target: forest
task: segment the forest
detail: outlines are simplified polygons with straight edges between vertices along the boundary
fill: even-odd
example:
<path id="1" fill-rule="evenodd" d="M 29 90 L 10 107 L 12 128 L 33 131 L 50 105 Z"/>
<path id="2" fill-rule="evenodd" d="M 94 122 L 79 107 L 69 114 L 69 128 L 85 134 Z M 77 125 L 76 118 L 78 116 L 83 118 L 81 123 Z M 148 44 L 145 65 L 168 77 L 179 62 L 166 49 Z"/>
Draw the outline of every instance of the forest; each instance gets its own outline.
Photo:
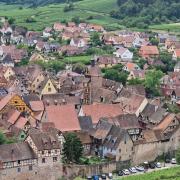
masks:
<path id="1" fill-rule="evenodd" d="M 112 10 L 111 12 L 111 16 L 118 19 L 122 20 L 122 22 L 128 27 L 130 27 L 147 28 L 149 25 L 162 23 L 179 22 L 180 20 L 180 0 L 117 0 L 117 6 L 119 6 L 118 10 Z"/>
<path id="2" fill-rule="evenodd" d="M 81 0 L 0 0 L 0 2 L 8 4 L 16 4 L 25 5 L 29 7 L 36 7 L 49 4 L 56 3 L 63 3 L 67 2 L 67 3 L 79 1 Z"/>

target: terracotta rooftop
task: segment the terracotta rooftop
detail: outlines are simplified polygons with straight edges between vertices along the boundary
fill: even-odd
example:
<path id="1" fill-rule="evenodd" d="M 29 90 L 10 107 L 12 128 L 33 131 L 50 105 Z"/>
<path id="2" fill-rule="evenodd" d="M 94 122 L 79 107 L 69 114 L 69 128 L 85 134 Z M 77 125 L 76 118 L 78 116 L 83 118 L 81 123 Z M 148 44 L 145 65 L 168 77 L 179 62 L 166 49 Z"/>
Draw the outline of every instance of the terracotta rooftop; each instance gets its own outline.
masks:
<path id="1" fill-rule="evenodd" d="M 173 113 L 169 114 L 162 120 L 160 124 L 155 127 L 154 130 L 159 130 L 164 131 L 170 124 L 174 119 L 175 118 L 175 114 L 171 114 Z"/>
<path id="2" fill-rule="evenodd" d="M 70 104 L 66 104 L 68 105 L 55 105 L 47 106 L 46 108 L 47 118 L 49 122 L 53 122 L 55 124 L 55 128 L 56 128 L 63 132 L 70 131 L 76 131 L 81 129 L 80 126 L 75 109 L 74 105 Z"/>
<path id="3" fill-rule="evenodd" d="M 30 101 L 30 106 L 33 111 L 44 111 L 44 106 L 43 101 Z"/>
<path id="4" fill-rule="evenodd" d="M 82 106 L 82 108 L 83 114 L 87 116 L 91 116 L 93 124 L 97 124 L 100 118 L 105 117 L 114 117 L 119 115 L 123 113 L 121 106 L 118 104 L 94 104 L 90 105 L 86 105 Z"/>
<path id="5" fill-rule="evenodd" d="M 15 126 L 20 129 L 24 129 L 25 124 L 27 123 L 28 119 L 24 118 L 25 117 L 21 117 L 16 121 Z"/>

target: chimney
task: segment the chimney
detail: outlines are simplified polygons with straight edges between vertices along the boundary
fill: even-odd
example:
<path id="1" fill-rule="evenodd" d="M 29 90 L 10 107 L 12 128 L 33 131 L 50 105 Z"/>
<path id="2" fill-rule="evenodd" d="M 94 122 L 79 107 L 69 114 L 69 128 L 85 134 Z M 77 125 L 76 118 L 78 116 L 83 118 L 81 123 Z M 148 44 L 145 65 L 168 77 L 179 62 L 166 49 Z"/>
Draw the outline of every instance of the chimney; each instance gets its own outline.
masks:
<path id="1" fill-rule="evenodd" d="M 14 149 L 12 149 L 11 152 L 11 158 L 13 161 L 14 157 Z"/>
<path id="2" fill-rule="evenodd" d="M 158 107 L 159 106 L 155 106 L 155 113 L 157 111 Z"/>
<path id="3" fill-rule="evenodd" d="M 57 105 L 58 103 L 58 101 L 56 100 L 54 100 L 54 105 Z"/>
<path id="4" fill-rule="evenodd" d="M 91 66 L 94 67 L 95 65 L 95 57 L 91 59 Z"/>
<path id="5" fill-rule="evenodd" d="M 50 105 L 49 100 L 46 100 L 46 105 L 49 106 Z"/>

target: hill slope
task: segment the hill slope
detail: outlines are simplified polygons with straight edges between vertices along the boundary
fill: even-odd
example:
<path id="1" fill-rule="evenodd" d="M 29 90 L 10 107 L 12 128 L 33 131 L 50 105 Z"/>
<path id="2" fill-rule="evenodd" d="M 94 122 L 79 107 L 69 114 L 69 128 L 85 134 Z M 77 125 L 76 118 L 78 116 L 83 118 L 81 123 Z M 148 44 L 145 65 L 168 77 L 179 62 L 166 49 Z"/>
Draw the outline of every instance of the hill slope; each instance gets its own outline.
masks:
<path id="1" fill-rule="evenodd" d="M 153 24 L 158 24 L 164 22 L 164 23 L 175 22 L 180 22 L 180 0 L 117 0 L 117 4 L 119 5 L 119 9 L 115 11 L 113 10 L 111 13 L 112 17 L 119 19 L 129 27 L 133 27 L 146 28 L 148 25 Z"/>
<path id="2" fill-rule="evenodd" d="M 63 20 L 69 21 L 74 17 L 80 17 L 81 20 L 87 21 L 89 22 L 101 24 L 105 26 L 116 27 L 120 28 L 121 26 L 119 24 L 119 20 L 116 19 L 110 16 L 110 13 L 112 9 L 117 9 L 117 7 L 116 0 L 99 0 L 95 1 L 89 0 L 85 0 L 74 3 L 74 10 L 66 12 L 64 12 L 64 7 L 68 5 L 64 3 L 58 4 L 53 4 L 44 6 L 40 6 L 36 8 L 32 8 L 22 7 L 24 8 L 20 10 L 19 5 L 12 5 L 0 4 L 0 16 L 6 16 L 10 18 L 11 17 L 15 18 L 15 23 L 29 28 L 31 30 L 41 30 L 45 27 L 53 24 L 54 22 L 59 21 L 65 21 Z M 26 22 L 26 18 L 34 17 L 35 22 L 29 23 Z"/>

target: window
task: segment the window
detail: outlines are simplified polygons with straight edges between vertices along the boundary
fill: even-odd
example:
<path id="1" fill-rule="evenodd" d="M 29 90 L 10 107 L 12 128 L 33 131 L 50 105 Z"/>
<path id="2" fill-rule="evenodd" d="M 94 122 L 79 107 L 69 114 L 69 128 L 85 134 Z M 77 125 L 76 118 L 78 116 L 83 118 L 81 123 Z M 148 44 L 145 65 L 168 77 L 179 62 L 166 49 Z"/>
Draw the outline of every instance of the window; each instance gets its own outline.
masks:
<path id="1" fill-rule="evenodd" d="M 18 164 L 20 164 L 20 160 L 18 160 Z"/>
<path id="2" fill-rule="evenodd" d="M 51 92 L 51 88 L 48 88 L 48 92 Z"/>
<path id="3" fill-rule="evenodd" d="M 13 103 L 18 104 L 18 102 L 16 101 Z"/>
<path id="4" fill-rule="evenodd" d="M 44 155 L 44 151 L 42 151 L 42 155 Z"/>
<path id="5" fill-rule="evenodd" d="M 48 154 L 51 154 L 51 151 L 49 149 Z"/>
<path id="6" fill-rule="evenodd" d="M 17 172 L 21 172 L 21 168 L 19 168 L 21 167 L 17 168 Z"/>
<path id="7" fill-rule="evenodd" d="M 33 169 L 33 167 L 31 166 L 29 166 L 29 171 L 32 171 Z"/>
<path id="8" fill-rule="evenodd" d="M 45 163 L 45 158 L 42 158 L 42 163 Z"/>
<path id="9" fill-rule="evenodd" d="M 21 135 L 21 138 L 24 138 L 24 135 Z"/>
<path id="10" fill-rule="evenodd" d="M 57 161 L 57 157 L 53 157 L 53 162 L 56 162 Z"/>
<path id="11" fill-rule="evenodd" d="M 55 154 L 57 154 L 57 150 L 55 150 Z"/>

